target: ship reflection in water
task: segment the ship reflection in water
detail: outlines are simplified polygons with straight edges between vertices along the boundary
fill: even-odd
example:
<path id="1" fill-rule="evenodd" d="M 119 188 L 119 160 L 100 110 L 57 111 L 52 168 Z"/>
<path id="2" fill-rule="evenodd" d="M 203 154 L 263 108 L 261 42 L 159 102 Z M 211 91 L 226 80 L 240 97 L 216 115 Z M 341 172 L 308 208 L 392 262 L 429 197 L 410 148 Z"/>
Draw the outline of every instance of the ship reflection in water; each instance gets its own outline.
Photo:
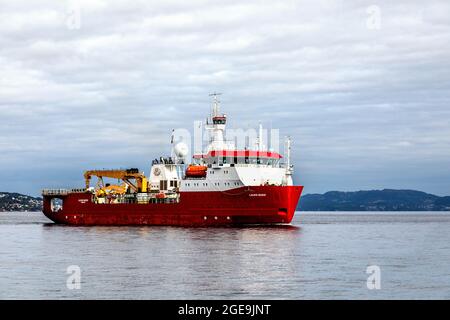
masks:
<path id="1" fill-rule="evenodd" d="M 450 215 L 433 213 L 401 214 L 359 213 L 297 213 L 292 226 L 237 228 L 128 227 L 76 227 L 52 224 L 38 213 L 0 213 L 0 298 L 53 299 L 203 299 L 303 299 L 339 299 L 450 298 L 450 278 L 448 268 L 450 261 L 449 242 Z M 371 264 L 381 268 L 381 290 L 368 290 L 366 269 Z M 78 266 L 81 271 L 81 289 L 69 290 L 66 285 L 68 266 Z"/>

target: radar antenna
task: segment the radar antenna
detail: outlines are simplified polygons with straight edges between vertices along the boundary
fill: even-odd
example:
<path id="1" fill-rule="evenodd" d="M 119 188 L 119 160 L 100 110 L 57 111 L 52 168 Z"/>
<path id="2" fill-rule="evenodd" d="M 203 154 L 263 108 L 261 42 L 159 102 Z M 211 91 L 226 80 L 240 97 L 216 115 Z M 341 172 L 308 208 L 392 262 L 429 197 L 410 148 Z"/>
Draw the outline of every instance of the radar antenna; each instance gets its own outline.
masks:
<path id="1" fill-rule="evenodd" d="M 215 92 L 208 95 L 213 97 L 213 106 L 212 117 L 215 117 L 220 115 L 220 101 L 218 98 L 218 96 L 222 95 L 222 93 L 219 93 Z"/>

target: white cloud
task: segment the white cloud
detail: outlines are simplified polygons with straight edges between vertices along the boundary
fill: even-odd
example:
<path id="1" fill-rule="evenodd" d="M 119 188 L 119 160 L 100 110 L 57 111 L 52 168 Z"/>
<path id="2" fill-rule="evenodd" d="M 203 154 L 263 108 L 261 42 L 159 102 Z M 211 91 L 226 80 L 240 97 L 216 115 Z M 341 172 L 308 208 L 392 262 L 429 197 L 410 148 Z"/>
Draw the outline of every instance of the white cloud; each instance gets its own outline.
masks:
<path id="1" fill-rule="evenodd" d="M 297 177 L 311 192 L 332 189 L 356 189 L 369 186 L 408 187 L 446 194 L 440 179 L 450 180 L 450 169 L 446 161 L 450 156 L 449 95 L 450 79 L 450 24 L 448 18 L 450 5 L 444 1 L 431 1 L 426 4 L 420 1 L 379 1 L 375 4 L 380 8 L 380 30 L 371 30 L 366 27 L 368 0 L 349 3 L 342 1 L 225 1 L 78 1 L 81 14 L 80 29 L 70 30 L 66 25 L 68 1 L 0 1 L 0 150 L 4 156 L 0 159 L 1 189 L 37 193 L 46 183 L 45 178 L 61 185 L 81 173 L 85 166 L 148 165 L 149 160 L 169 148 L 165 143 L 173 127 L 191 127 L 193 119 L 204 119 L 209 109 L 207 94 L 212 91 L 224 91 L 223 107 L 230 116 L 233 126 L 255 125 L 260 120 L 294 136 Z M 21 180 L 38 170 L 42 181 L 36 178 L 32 184 L 21 183 L 17 177 L 9 175 L 11 168 L 22 173 Z"/>

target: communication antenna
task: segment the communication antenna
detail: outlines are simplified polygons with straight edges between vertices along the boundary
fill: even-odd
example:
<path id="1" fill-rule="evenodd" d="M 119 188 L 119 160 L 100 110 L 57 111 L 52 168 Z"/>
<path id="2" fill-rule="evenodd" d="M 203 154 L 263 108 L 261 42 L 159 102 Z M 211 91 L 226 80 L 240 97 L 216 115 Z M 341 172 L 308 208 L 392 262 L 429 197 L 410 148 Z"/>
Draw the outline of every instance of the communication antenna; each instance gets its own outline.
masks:
<path id="1" fill-rule="evenodd" d="M 222 95 L 222 93 L 219 93 L 215 92 L 208 95 L 213 97 L 213 106 L 212 117 L 214 117 L 219 116 L 220 112 L 220 102 L 218 98 L 218 96 Z"/>
<path id="2" fill-rule="evenodd" d="M 258 142 L 258 151 L 262 151 L 263 149 L 263 128 L 261 122 L 259 124 Z"/>
<path id="3" fill-rule="evenodd" d="M 292 174 L 291 159 L 291 137 L 289 136 L 287 136 L 285 142 L 285 154 L 287 163 L 286 164 L 286 170 L 287 174 Z"/>
<path id="4" fill-rule="evenodd" d="M 172 129 L 171 140 L 170 145 L 171 143 L 171 158 L 174 158 L 174 137 L 175 129 Z"/>

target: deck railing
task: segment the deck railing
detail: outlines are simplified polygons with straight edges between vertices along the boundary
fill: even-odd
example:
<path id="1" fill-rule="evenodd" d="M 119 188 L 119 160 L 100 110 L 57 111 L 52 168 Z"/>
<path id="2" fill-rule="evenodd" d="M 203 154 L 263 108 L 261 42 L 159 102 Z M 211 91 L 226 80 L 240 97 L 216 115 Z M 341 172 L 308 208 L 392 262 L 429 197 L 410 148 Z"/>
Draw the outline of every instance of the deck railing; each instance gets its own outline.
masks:
<path id="1" fill-rule="evenodd" d="M 87 191 L 84 189 L 46 189 L 42 190 L 42 196 L 57 195 L 66 195 L 70 193 L 83 193 Z"/>

